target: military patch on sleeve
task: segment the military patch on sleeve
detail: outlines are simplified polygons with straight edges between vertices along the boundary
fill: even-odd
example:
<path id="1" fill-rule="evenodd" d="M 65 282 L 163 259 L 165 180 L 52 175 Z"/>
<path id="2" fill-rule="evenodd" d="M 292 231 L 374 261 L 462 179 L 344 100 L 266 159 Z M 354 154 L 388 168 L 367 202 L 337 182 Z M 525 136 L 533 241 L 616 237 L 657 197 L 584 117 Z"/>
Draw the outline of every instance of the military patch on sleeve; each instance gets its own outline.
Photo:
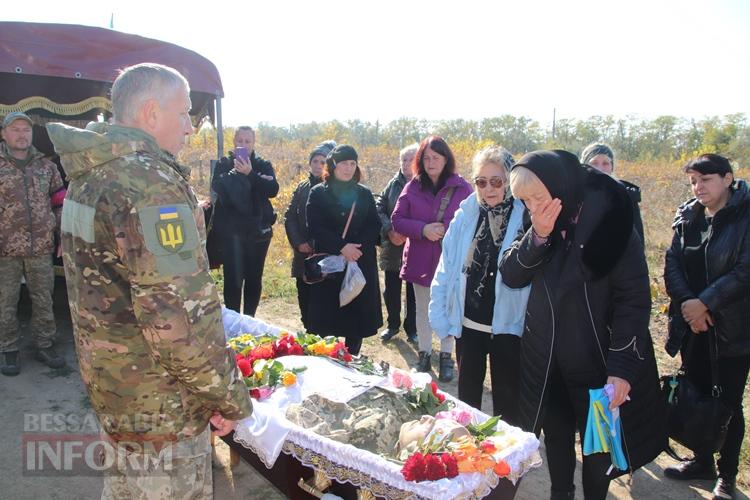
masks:
<path id="1" fill-rule="evenodd" d="M 197 271 L 197 259 L 196 250 L 199 245 L 199 237 L 193 212 L 187 204 L 166 205 L 145 207 L 138 210 L 141 227 L 146 247 L 154 256 L 157 269 L 160 274 L 169 275 L 191 273 Z"/>

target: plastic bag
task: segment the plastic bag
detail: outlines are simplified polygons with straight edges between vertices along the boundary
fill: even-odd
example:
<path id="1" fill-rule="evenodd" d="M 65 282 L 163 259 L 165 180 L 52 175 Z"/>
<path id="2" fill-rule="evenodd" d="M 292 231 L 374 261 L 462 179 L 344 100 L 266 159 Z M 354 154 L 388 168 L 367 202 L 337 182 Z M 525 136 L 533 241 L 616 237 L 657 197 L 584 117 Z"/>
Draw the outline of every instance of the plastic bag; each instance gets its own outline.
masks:
<path id="1" fill-rule="evenodd" d="M 344 271 L 346 264 L 345 258 L 341 255 L 331 255 L 324 258 L 319 261 L 318 264 L 322 273 L 326 275 Z"/>
<path id="2" fill-rule="evenodd" d="M 364 275 L 356 262 L 347 262 L 346 269 L 339 295 L 340 303 L 340 307 L 344 307 L 357 297 L 363 289 L 366 283 Z"/>

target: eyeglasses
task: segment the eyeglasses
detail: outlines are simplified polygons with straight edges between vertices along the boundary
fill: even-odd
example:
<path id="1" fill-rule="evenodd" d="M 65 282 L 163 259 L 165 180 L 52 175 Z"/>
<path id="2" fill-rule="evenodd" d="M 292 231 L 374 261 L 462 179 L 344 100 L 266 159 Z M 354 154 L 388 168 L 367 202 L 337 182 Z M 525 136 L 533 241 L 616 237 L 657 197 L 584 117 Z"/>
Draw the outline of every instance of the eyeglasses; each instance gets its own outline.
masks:
<path id="1" fill-rule="evenodd" d="M 505 183 L 504 179 L 498 176 L 494 176 L 489 179 L 482 177 L 478 177 L 474 179 L 474 183 L 478 188 L 483 189 L 487 187 L 488 182 L 494 188 L 502 188 Z"/>

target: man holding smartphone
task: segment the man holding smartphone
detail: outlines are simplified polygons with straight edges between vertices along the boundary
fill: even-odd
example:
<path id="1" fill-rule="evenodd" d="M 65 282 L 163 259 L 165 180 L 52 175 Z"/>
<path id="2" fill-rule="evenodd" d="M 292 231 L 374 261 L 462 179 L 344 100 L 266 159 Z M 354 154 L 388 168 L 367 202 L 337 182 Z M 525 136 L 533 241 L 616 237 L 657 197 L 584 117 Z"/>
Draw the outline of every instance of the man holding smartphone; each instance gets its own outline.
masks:
<path id="1" fill-rule="evenodd" d="M 276 220 L 276 215 L 269 200 L 277 195 L 279 188 L 271 162 L 262 158 L 255 153 L 255 132 L 250 126 L 240 126 L 234 134 L 234 150 L 220 160 L 215 167 L 212 186 L 218 197 L 216 202 L 213 226 L 220 238 L 223 253 L 224 299 L 227 308 L 254 316 L 260 300 L 264 265 L 272 234 L 272 227 Z"/>

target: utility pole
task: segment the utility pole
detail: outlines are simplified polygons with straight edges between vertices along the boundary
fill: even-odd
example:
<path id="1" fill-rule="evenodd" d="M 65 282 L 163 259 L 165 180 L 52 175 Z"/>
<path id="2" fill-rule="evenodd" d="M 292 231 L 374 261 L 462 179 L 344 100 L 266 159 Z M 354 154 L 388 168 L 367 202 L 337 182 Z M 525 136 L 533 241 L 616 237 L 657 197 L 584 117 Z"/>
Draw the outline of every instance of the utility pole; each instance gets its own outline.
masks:
<path id="1" fill-rule="evenodd" d="M 556 108 L 553 108 L 553 113 L 552 132 L 552 138 L 555 139 L 556 135 Z"/>

